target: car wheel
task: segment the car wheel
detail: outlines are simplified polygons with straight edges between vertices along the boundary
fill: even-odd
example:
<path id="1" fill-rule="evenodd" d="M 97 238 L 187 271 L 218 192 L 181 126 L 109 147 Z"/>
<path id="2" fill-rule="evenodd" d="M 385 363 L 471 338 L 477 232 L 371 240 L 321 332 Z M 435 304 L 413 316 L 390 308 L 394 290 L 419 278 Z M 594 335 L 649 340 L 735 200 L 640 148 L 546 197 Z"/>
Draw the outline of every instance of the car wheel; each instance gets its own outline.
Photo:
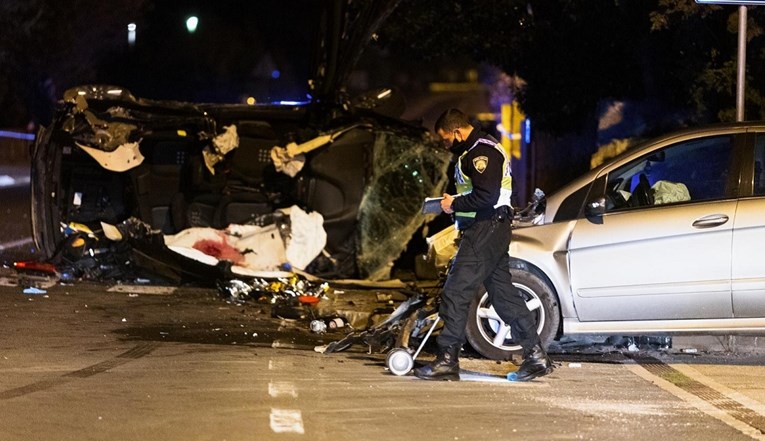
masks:
<path id="1" fill-rule="evenodd" d="M 522 348 L 512 337 L 509 324 L 505 324 L 499 317 L 490 303 L 488 297 L 488 293 L 482 288 L 471 303 L 466 330 L 467 340 L 478 353 L 487 358 L 497 360 L 510 360 L 513 354 L 522 352 Z M 535 273 L 524 269 L 512 269 L 513 283 L 523 296 L 529 309 L 533 314 L 537 324 L 536 328 L 544 347 L 548 347 L 555 337 L 560 323 L 560 318 L 557 297 L 547 282 L 541 277 Z"/>

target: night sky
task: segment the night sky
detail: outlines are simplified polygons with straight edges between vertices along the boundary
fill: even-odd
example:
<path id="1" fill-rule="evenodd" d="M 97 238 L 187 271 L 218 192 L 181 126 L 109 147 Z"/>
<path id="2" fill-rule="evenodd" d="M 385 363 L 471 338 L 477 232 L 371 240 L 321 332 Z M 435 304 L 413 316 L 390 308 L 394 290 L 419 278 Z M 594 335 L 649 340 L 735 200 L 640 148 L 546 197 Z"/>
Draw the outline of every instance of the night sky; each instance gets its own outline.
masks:
<path id="1" fill-rule="evenodd" d="M 240 102 L 247 96 L 253 96 L 259 101 L 304 100 L 308 91 L 307 80 L 311 76 L 316 48 L 320 1 L 290 1 L 287 9 L 283 1 L 263 0 L 254 1 L 228 0 L 223 2 L 187 1 L 159 1 L 137 22 L 136 43 L 131 48 L 127 43 L 127 31 L 124 51 L 116 54 L 105 62 L 100 74 L 102 82 L 128 87 L 135 95 L 161 99 L 213 102 Z M 199 24 L 195 33 L 188 33 L 184 21 L 191 15 L 199 16 Z"/>

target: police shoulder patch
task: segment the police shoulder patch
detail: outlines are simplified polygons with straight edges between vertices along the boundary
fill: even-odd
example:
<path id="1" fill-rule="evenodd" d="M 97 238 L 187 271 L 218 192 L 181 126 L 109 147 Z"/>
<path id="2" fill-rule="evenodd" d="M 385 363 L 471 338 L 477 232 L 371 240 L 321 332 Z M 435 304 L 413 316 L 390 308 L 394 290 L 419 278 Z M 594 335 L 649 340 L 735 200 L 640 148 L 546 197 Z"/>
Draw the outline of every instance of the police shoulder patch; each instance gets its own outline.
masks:
<path id="1" fill-rule="evenodd" d="M 487 156 L 477 156 L 472 161 L 475 169 L 480 173 L 483 173 L 486 169 L 488 165 L 489 160 Z"/>

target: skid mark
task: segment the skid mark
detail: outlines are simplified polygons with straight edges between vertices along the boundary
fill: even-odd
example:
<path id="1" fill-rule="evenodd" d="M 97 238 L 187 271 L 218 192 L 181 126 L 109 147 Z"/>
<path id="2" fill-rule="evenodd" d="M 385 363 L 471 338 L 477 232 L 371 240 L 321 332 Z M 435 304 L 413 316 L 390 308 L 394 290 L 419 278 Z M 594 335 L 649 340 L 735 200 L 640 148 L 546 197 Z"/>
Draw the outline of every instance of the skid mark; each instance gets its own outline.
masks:
<path id="1" fill-rule="evenodd" d="M 111 359 L 71 372 L 64 374 L 57 378 L 42 380 L 23 386 L 3 391 L 0 391 L 0 400 L 5 400 L 15 398 L 48 389 L 73 381 L 74 378 L 87 378 L 97 374 L 102 373 L 121 365 L 125 364 L 149 354 L 159 345 L 155 344 L 144 344 L 135 347 Z"/>

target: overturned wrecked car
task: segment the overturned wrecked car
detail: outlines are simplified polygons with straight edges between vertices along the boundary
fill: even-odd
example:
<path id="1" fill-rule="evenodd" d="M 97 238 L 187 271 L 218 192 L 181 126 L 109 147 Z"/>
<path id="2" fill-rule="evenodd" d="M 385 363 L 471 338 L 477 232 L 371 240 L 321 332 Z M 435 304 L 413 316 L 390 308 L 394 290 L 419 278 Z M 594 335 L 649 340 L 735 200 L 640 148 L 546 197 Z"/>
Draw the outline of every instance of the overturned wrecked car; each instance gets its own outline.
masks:
<path id="1" fill-rule="evenodd" d="M 154 100 L 135 96 L 123 87 L 87 84 L 67 90 L 58 104 L 52 123 L 39 131 L 33 150 L 32 181 L 32 218 L 34 239 L 43 256 L 59 267 L 69 267 L 74 277 L 132 277 L 136 272 L 176 282 L 213 283 L 232 274 L 298 270 L 328 278 L 388 279 L 394 263 L 414 234 L 429 219 L 419 211 L 422 198 L 439 194 L 444 185 L 448 154 L 439 150 L 423 126 L 400 119 L 404 100 L 393 90 L 384 88 L 365 91 L 352 98 L 344 86 L 357 59 L 379 25 L 396 6 L 398 0 L 386 0 L 363 5 L 341 0 L 317 5 L 318 24 L 309 94 L 301 101 L 250 104 L 202 103 Z"/>
<path id="2" fill-rule="evenodd" d="M 190 281 L 211 283 L 227 274 L 296 269 L 324 277 L 388 279 L 392 263 L 402 252 L 413 235 L 428 219 L 419 211 L 423 197 L 438 194 L 444 184 L 448 156 L 437 148 L 424 128 L 362 108 L 332 109 L 310 103 L 250 105 L 242 104 L 196 104 L 142 99 L 119 87 L 91 85 L 67 90 L 51 125 L 40 131 L 33 151 L 32 191 L 33 231 L 37 247 L 56 264 L 70 267 L 79 276 L 104 277 L 110 274 L 129 274 L 137 270 L 177 282 Z M 194 249 L 217 260 L 182 252 L 175 246 Z M 213 275 L 205 268 L 213 266 L 218 273 Z M 174 243 L 183 235 L 182 244 Z"/>

